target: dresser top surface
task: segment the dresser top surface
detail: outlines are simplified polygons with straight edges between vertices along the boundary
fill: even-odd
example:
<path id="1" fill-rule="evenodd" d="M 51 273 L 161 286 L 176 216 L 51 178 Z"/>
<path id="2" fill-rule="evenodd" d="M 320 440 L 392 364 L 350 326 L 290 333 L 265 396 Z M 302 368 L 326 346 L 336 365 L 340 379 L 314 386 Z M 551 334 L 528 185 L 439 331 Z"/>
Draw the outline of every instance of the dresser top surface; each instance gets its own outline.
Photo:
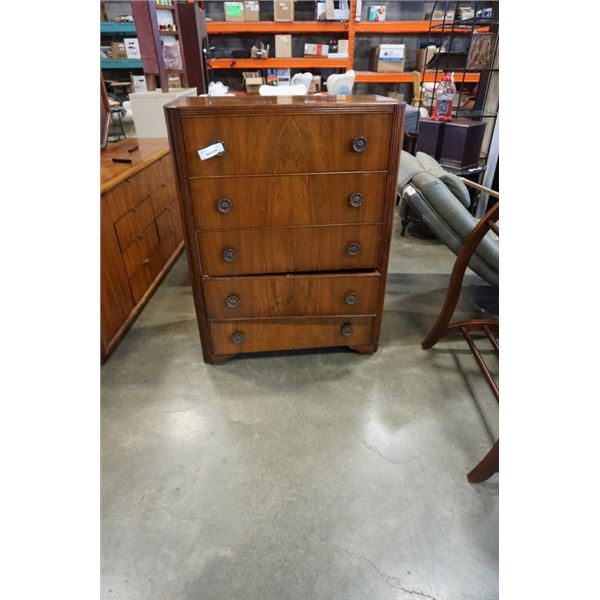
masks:
<path id="1" fill-rule="evenodd" d="M 164 156 L 169 153 L 169 146 L 167 138 L 128 138 L 119 142 L 109 143 L 105 149 L 101 151 L 101 193 L 104 193 Z M 114 158 L 120 158 L 131 159 L 132 163 L 116 163 L 111 160 Z M 137 150 L 130 152 L 128 150 L 137 146 Z"/>
<path id="2" fill-rule="evenodd" d="M 323 96 L 316 95 L 298 96 L 265 96 L 251 96 L 196 97 L 181 97 L 165 105 L 165 109 L 187 111 L 202 111 L 214 109 L 222 111 L 232 111 L 248 109 L 252 110 L 261 109 L 266 111 L 282 109 L 302 110 L 323 109 L 330 109 L 340 107 L 345 107 L 349 109 L 375 109 L 379 108 L 388 110 L 400 103 L 397 99 L 377 95 Z"/>

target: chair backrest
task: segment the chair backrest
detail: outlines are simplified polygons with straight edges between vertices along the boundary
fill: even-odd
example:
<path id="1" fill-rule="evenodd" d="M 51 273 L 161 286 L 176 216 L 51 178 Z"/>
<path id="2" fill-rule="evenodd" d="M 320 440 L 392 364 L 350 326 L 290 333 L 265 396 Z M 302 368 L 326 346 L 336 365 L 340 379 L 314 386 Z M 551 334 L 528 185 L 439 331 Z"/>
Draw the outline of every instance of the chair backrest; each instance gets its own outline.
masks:
<path id="1" fill-rule="evenodd" d="M 310 89 L 311 84 L 313 79 L 313 74 L 308 72 L 304 73 L 297 73 L 292 77 L 291 82 L 291 86 L 298 85 L 304 85 L 307 93 Z"/>
<path id="2" fill-rule="evenodd" d="M 307 94 L 307 89 L 302 83 L 297 85 L 279 86 L 261 85 L 259 89 L 259 96 L 303 96 Z"/>
<path id="3" fill-rule="evenodd" d="M 350 70 L 342 74 L 333 74 L 328 77 L 326 82 L 328 95 L 352 95 L 352 91 L 356 76 L 356 72 L 354 70 Z"/>

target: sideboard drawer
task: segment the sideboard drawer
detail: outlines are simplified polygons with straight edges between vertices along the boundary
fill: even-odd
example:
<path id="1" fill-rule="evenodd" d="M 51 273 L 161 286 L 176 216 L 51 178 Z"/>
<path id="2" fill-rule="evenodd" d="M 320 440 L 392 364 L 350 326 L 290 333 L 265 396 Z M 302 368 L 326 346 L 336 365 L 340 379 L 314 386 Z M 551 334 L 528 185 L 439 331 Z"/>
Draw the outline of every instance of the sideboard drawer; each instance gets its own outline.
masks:
<path id="1" fill-rule="evenodd" d="M 210 328 L 215 354 L 232 354 L 250 352 L 344 346 L 359 346 L 371 343 L 373 318 L 369 317 L 298 317 L 300 318 L 229 321 L 211 321 Z"/>
<path id="2" fill-rule="evenodd" d="M 384 217 L 386 173 L 349 173 L 339 174 L 270 176 L 213 179 L 196 178 L 189 180 L 196 226 L 199 230 L 224 229 L 247 227 L 273 227 L 289 225 L 301 226 L 352 223 L 381 223 Z"/>
<path id="3" fill-rule="evenodd" d="M 130 244 L 140 235 L 154 219 L 154 215 L 150 198 L 147 198 L 135 207 L 131 209 L 128 213 L 115 223 L 115 228 L 121 251 L 125 251 Z"/>
<path id="4" fill-rule="evenodd" d="M 208 319 L 234 319 L 257 317 L 315 316 L 336 315 L 376 315 L 379 294 L 380 274 L 374 273 L 311 275 L 252 276 L 205 279 L 204 286 Z"/>
<path id="5" fill-rule="evenodd" d="M 168 237 L 173 234 L 180 238 L 182 237 L 182 227 L 177 202 L 174 202 L 162 212 L 156 220 L 160 240 L 166 239 Z"/>
<path id="6" fill-rule="evenodd" d="M 149 195 L 151 191 L 151 183 L 146 173 L 147 169 L 144 170 L 130 177 L 102 196 L 107 200 L 113 221 L 117 221 Z"/>
<path id="7" fill-rule="evenodd" d="M 211 276 L 267 273 L 308 272 L 314 271 L 376 268 L 378 264 L 381 225 L 342 225 L 337 226 L 303 227 L 210 231 L 197 234 L 204 273 Z"/>
<path id="8" fill-rule="evenodd" d="M 156 225 L 153 221 L 127 249 L 123 254 L 125 268 L 130 278 L 143 264 L 149 264 L 153 250 L 157 247 L 159 242 Z"/>
<path id="9" fill-rule="evenodd" d="M 254 116 L 237 115 L 233 116 L 183 117 L 183 133 L 188 174 L 192 177 L 262 174 L 387 170 L 393 114 L 389 113 L 342 114 L 261 115 L 259 120 Z M 223 155 L 201 160 L 197 151 L 212 145 L 217 141 L 222 141 L 226 150 Z"/>
<path id="10" fill-rule="evenodd" d="M 177 199 L 175 184 L 174 179 L 172 178 L 162 183 L 150 196 L 154 212 L 155 217 L 157 217 L 169 206 Z"/>
<path id="11" fill-rule="evenodd" d="M 150 286 L 160 271 L 164 263 L 164 258 L 160 246 L 157 246 L 148 253 L 147 257 L 133 274 L 129 276 L 129 280 L 131 289 L 135 302 L 139 302 Z"/>

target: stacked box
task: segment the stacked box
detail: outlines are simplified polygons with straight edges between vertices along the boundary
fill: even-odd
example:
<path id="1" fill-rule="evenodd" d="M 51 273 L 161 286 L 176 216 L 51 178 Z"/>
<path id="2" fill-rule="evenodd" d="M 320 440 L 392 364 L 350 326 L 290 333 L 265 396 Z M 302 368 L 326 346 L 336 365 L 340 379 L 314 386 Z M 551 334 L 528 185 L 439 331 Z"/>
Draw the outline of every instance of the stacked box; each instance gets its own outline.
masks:
<path id="1" fill-rule="evenodd" d="M 294 20 L 294 4 L 293 0 L 274 0 L 274 21 L 285 22 L 290 22 Z"/>
<path id="2" fill-rule="evenodd" d="M 224 1 L 225 21 L 233 21 L 242 22 L 245 20 L 244 13 L 244 2 L 236 2 Z"/>
<path id="3" fill-rule="evenodd" d="M 395 73 L 404 71 L 405 57 L 405 44 L 382 44 L 372 49 L 371 56 L 371 70 L 380 73 Z"/>

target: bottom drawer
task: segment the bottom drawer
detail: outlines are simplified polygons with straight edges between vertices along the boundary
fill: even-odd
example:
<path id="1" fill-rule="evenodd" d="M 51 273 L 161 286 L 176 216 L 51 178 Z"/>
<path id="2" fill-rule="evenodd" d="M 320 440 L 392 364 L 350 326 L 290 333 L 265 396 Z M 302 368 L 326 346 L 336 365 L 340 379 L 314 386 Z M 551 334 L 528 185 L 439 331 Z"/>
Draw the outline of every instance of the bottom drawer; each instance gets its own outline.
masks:
<path id="1" fill-rule="evenodd" d="M 328 347 L 365 345 L 371 342 L 374 318 L 370 317 L 356 317 L 318 317 L 282 319 L 265 319 L 234 321 L 213 321 L 210 325 L 215 355 L 222 355 L 239 353 Z"/>
<path id="2" fill-rule="evenodd" d="M 146 292 L 163 266 L 163 260 L 161 252 L 161 246 L 156 246 L 151 252 L 149 256 L 145 259 L 143 263 L 129 279 L 132 293 L 135 302 L 138 303 Z"/>

